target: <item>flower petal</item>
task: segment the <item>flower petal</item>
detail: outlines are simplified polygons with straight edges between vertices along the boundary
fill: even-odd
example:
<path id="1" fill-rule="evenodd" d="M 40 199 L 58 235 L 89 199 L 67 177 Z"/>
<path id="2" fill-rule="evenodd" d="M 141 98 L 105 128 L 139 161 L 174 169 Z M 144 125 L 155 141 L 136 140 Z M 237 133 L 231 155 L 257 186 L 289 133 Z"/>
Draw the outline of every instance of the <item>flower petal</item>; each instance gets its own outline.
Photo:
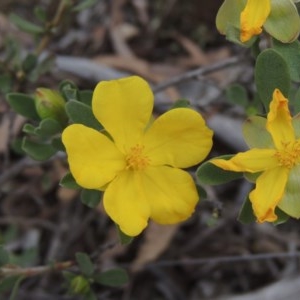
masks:
<path id="1" fill-rule="evenodd" d="M 143 229 L 147 226 L 150 213 L 150 207 L 147 201 L 147 194 L 149 191 L 145 189 L 142 179 L 142 172 L 138 172 L 130 170 L 125 170 L 118 175 L 109 185 L 105 191 L 103 199 L 104 207 L 107 213 L 115 223 L 119 225 L 122 232 L 130 236 L 135 236 L 141 233 Z"/>
<path id="2" fill-rule="evenodd" d="M 141 78 L 136 76 L 124 78 L 118 80 L 106 81 L 100 82 L 95 88 L 92 101 L 92 106 L 93 112 L 96 117 L 113 138 L 118 148 L 125 153 L 127 150 L 138 142 L 151 117 L 153 106 L 153 95 L 148 83 Z"/>
<path id="3" fill-rule="evenodd" d="M 249 198 L 252 204 L 253 210 L 257 218 L 258 222 L 271 222 L 276 221 L 277 217 L 275 213 L 275 209 L 278 204 L 282 199 L 288 178 L 289 172 L 287 168 L 278 167 L 273 169 L 266 171 L 261 175 L 258 178 L 256 182 L 256 188 L 250 193 Z"/>
<path id="4" fill-rule="evenodd" d="M 274 156 L 277 150 L 271 149 L 258 149 L 254 148 L 242 153 L 239 153 L 233 157 L 229 160 L 219 159 L 213 159 L 209 162 L 225 170 L 240 172 L 247 172 L 254 173 L 264 171 L 278 166 L 278 161 Z"/>
<path id="5" fill-rule="evenodd" d="M 292 124 L 292 120 L 288 106 L 288 101 L 282 94 L 279 89 L 275 89 L 273 94 L 273 98 L 270 104 L 270 110 L 267 117 L 267 122 L 266 126 L 272 137 L 275 145 L 278 150 L 283 149 L 285 144 L 295 141 L 295 135 L 294 130 Z"/>
<path id="6" fill-rule="evenodd" d="M 194 210 L 199 198 L 195 184 L 190 174 L 182 170 L 166 166 L 160 166 L 158 167 L 150 167 L 145 170 L 142 179 L 142 187 L 144 188 L 147 201 L 150 205 L 151 209 L 151 218 L 158 223 L 163 224 L 174 224 L 185 220 L 190 217 Z"/>
<path id="7" fill-rule="evenodd" d="M 207 156 L 212 146 L 212 132 L 205 124 L 205 122 L 199 113 L 191 109 L 185 108 L 177 108 L 169 111 L 157 118 L 146 133 L 144 138 L 145 154 L 151 159 L 151 165 L 169 165 L 181 168 L 189 167 L 199 163 L 201 161 Z"/>
<path id="8" fill-rule="evenodd" d="M 262 27 L 271 11 L 271 7 L 270 0 L 248 0 L 245 7 L 241 14 L 240 22 L 241 24 L 241 33 L 240 38 L 243 43 L 251 39 L 255 35 L 259 35 L 262 31 Z"/>
<path id="9" fill-rule="evenodd" d="M 120 170 L 124 169 L 126 165 L 124 155 L 119 151 L 108 137 L 95 130 L 80 124 L 74 124 L 69 126 L 63 131 L 62 138 L 63 144 L 65 145 L 71 172 L 78 184 L 84 188 L 93 189 L 97 189 L 102 187 L 113 179 Z"/>

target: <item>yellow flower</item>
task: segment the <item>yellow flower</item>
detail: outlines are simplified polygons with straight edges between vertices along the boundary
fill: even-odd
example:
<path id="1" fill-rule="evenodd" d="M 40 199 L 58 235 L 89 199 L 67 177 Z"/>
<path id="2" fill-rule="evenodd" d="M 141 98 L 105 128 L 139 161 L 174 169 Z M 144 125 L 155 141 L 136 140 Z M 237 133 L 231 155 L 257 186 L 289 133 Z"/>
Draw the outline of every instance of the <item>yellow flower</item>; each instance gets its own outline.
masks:
<path id="1" fill-rule="evenodd" d="M 217 159 L 209 161 L 222 169 L 239 172 L 261 173 L 256 180 L 256 185 L 254 190 L 249 194 L 249 198 L 252 204 L 253 210 L 259 223 L 265 221 L 272 222 L 277 219 L 275 212 L 276 205 L 277 206 L 291 216 L 299 217 L 299 211 L 295 204 L 299 201 L 299 194 L 300 156 L 300 137 L 295 124 L 293 127 L 293 123 L 288 106 L 288 101 L 277 88 L 275 89 L 266 122 L 266 128 L 268 135 L 264 136 L 265 140 L 265 148 L 254 148 L 243 153 L 239 153 L 229 160 Z M 268 144 L 269 134 L 271 145 Z M 261 131 L 262 135 L 265 132 Z"/>
<path id="2" fill-rule="evenodd" d="M 270 13 L 271 9 L 271 0 L 247 0 L 246 6 L 242 12 L 240 18 L 240 25 L 241 29 L 240 36 L 240 40 L 243 42 L 250 40 L 253 36 L 258 35 L 262 32 L 262 27 Z"/>
<path id="3" fill-rule="evenodd" d="M 255 41 L 250 39 L 260 34 L 263 28 L 269 35 L 283 43 L 290 43 L 297 39 L 300 29 L 300 20 L 297 8 L 293 0 L 224 0 L 216 16 L 216 25 L 219 32 L 226 35 L 229 40 L 236 42 L 240 41 L 246 45 L 250 46 Z"/>
<path id="4" fill-rule="evenodd" d="M 198 196 L 194 181 L 188 172 L 179 169 L 196 165 L 206 157 L 212 146 L 212 131 L 206 127 L 203 119 L 200 114 L 189 108 L 178 108 L 170 110 L 159 117 L 149 126 L 153 107 L 153 94 L 147 83 L 139 77 L 134 76 L 126 78 L 99 83 L 95 89 L 92 101 L 92 109 L 95 116 L 105 129 L 111 138 L 106 134 L 80 124 L 74 124 L 67 127 L 64 131 L 62 137 L 67 152 L 70 169 L 77 183 L 84 188 L 104 190 L 103 202 L 106 212 L 125 234 L 132 236 L 138 235 L 147 225 L 149 217 L 160 224 L 173 224 L 187 219 L 193 212 L 198 200 Z"/>

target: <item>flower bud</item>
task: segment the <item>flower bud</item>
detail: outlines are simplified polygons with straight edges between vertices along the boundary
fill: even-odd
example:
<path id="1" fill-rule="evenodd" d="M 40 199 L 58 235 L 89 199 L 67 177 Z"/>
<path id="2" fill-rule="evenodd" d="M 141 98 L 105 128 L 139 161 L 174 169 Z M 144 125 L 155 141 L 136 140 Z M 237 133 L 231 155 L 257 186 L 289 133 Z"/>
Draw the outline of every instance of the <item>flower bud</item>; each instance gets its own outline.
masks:
<path id="1" fill-rule="evenodd" d="M 37 88 L 35 94 L 35 104 L 36 110 L 38 114 L 41 119 L 51 118 L 56 120 L 62 124 L 66 124 L 68 119 L 67 115 L 65 111 L 65 101 L 63 97 L 57 91 L 45 88 Z"/>
<path id="2" fill-rule="evenodd" d="M 79 275 L 72 279 L 71 284 L 71 289 L 73 293 L 78 294 L 85 294 L 89 291 L 90 287 L 90 285 L 87 279 L 82 276 Z"/>

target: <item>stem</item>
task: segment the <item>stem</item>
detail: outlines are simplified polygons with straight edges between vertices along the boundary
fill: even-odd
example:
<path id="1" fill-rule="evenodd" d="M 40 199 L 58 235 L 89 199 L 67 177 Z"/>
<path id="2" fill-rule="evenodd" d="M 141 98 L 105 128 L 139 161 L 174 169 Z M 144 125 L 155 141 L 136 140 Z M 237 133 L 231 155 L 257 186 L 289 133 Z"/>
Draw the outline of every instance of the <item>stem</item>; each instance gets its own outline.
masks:
<path id="1" fill-rule="evenodd" d="M 8 266 L 0 268 L 0 278 L 19 275 L 27 277 L 29 277 L 56 271 L 61 271 L 69 268 L 75 265 L 75 261 L 68 261 L 64 262 L 61 262 L 50 265 L 44 266 L 39 266 L 26 268 L 14 267 L 16 266 L 8 267 Z"/>
<path id="2" fill-rule="evenodd" d="M 49 23 L 47 27 L 47 30 L 45 35 L 40 42 L 35 51 L 37 55 L 40 55 L 42 52 L 48 45 L 51 40 L 52 36 L 52 29 L 58 26 L 60 23 L 63 17 L 66 10 L 69 6 L 69 1 L 63 0 L 61 0 L 59 5 L 53 18 Z"/>
<path id="3" fill-rule="evenodd" d="M 161 91 L 171 86 L 181 83 L 181 82 L 189 80 L 214 72 L 236 65 L 240 64 L 244 59 L 239 56 L 235 56 L 207 66 L 201 67 L 197 69 L 183 73 L 183 74 L 176 76 L 157 85 L 153 88 L 154 93 L 160 92 Z"/>

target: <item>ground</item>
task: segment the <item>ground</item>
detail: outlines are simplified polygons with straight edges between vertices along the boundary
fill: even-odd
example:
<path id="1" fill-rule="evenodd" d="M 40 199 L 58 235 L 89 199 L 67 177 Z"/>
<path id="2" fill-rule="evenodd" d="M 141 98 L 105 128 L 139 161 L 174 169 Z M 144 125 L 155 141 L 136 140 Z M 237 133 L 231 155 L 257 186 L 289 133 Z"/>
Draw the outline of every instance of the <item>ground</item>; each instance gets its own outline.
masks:
<path id="1" fill-rule="evenodd" d="M 202 185 L 208 196 L 201 200 L 193 216 L 182 224 L 171 226 L 162 226 L 152 223 L 144 233 L 128 245 L 120 245 L 115 227 L 101 208 L 91 209 L 81 203 L 78 191 L 61 188 L 58 183 L 68 170 L 65 157 L 57 157 L 42 163 L 34 161 L 14 150 L 14 144 L 23 134 L 21 129 L 26 120 L 12 112 L 2 92 L 0 98 L 0 214 L 1 240 L 5 247 L 12 254 L 15 263 L 28 268 L 47 265 L 51 262 L 61 262 L 73 260 L 76 252 L 85 252 L 90 255 L 99 271 L 115 267 L 124 267 L 129 273 L 130 280 L 127 285 L 117 288 L 109 288 L 97 285 L 94 289 L 98 299 L 188 300 L 205 299 L 268 299 L 266 295 L 272 295 L 272 299 L 297 299 L 298 284 L 290 284 L 299 278 L 299 222 L 291 220 L 284 224 L 276 226 L 269 224 L 243 224 L 236 220 L 243 201 L 252 188 L 251 184 L 242 179 L 219 186 Z M 253 90 L 253 62 L 250 51 L 227 42 L 216 30 L 214 22 L 217 10 L 222 1 L 130 0 L 101 1 L 83 11 L 65 15 L 43 51 L 54 55 L 54 63 L 48 71 L 34 80 L 24 80 L 12 86 L 14 92 L 32 93 L 39 86 L 57 89 L 60 82 L 65 79 L 71 79 L 81 89 L 93 89 L 98 81 L 134 74 L 140 75 L 151 83 L 156 94 L 155 111 L 156 116 L 169 109 L 178 98 L 189 99 L 192 106 L 203 114 L 209 126 L 215 131 L 213 148 L 208 158 L 227 153 L 234 153 L 246 148 L 240 132 L 241 123 L 246 117 L 245 109 L 228 101 L 225 91 L 231 84 L 239 83 L 244 86 L 251 97 Z M 12 1 L 2 1 L 0 8 L 0 51 L 3 58 L 7 45 L 7 37 L 18 39 L 20 52 L 33 51 L 40 42 L 12 25 L 9 16 L 12 12 L 38 24 L 33 8 L 42 7 L 50 20 L 57 9 L 57 1 Z M 61 272 L 30 277 L 22 282 L 16 299 L 39 299 L 43 300 L 82 299 L 78 296 L 66 295 Z M 225 66 L 215 73 L 210 67 L 225 62 Z M 191 76 L 190 70 L 208 70 L 196 76 Z M 0 63 L 2 72 L 7 72 L 2 57 Z M 226 64 L 233 58 L 237 60 L 230 65 Z M 178 76 L 173 85 L 168 83 Z M 7 291 L 1 299 L 8 297 Z"/>

